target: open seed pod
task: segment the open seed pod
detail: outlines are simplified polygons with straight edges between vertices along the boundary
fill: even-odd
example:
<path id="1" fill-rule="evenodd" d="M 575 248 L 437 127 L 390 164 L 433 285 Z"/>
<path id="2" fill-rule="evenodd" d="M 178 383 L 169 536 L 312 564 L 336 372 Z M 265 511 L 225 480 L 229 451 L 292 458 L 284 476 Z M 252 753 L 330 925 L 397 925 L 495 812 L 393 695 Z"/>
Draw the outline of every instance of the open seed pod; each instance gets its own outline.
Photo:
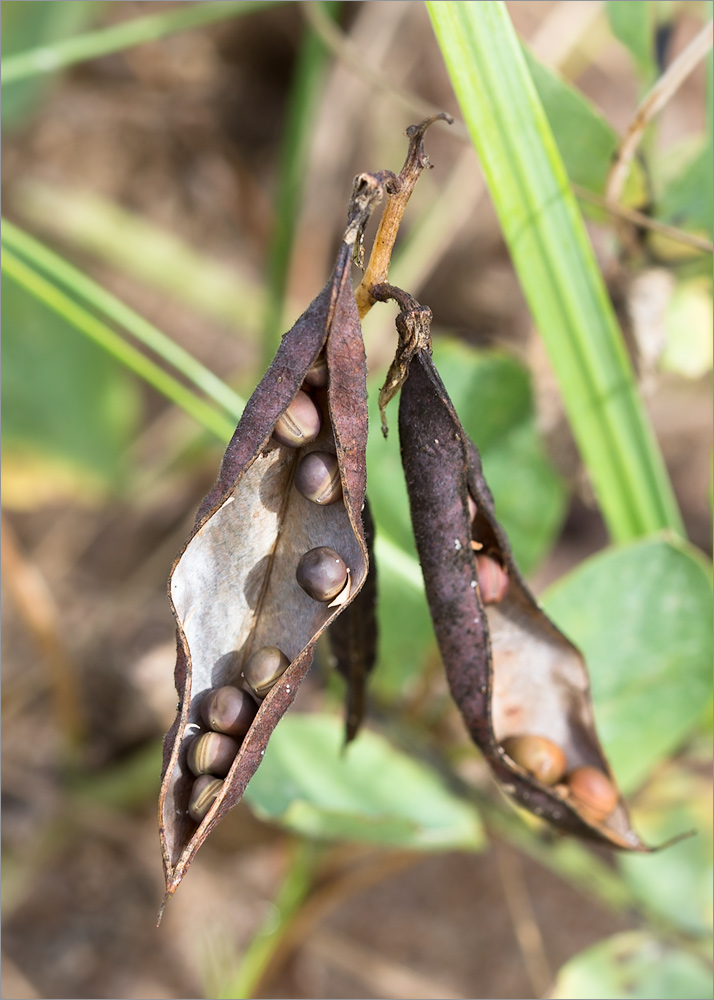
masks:
<path id="1" fill-rule="evenodd" d="M 177 626 L 177 659 L 175 682 L 179 696 L 178 715 L 165 740 L 160 804 L 160 830 L 168 899 L 174 893 L 202 842 L 229 809 L 237 803 L 260 762 L 272 730 L 292 702 L 311 661 L 314 644 L 323 631 L 358 595 L 367 577 L 369 561 L 362 520 L 365 491 L 365 452 L 367 436 L 366 373 L 364 350 L 349 268 L 367 219 L 382 193 L 383 177 L 360 174 L 355 183 L 348 224 L 331 280 L 283 339 L 274 360 L 249 401 L 224 457 L 219 479 L 199 509 L 196 525 L 171 571 L 169 595 Z M 187 811 L 194 780 L 186 761 L 190 741 L 205 728 L 200 707 L 207 693 L 226 685 L 249 690 L 241 675 L 248 656 L 262 647 L 277 647 L 291 662 L 265 693 L 220 791 L 197 827 Z M 297 584 L 296 569 L 305 552 L 320 546 L 332 547 L 345 563 L 347 580 L 342 592 L 330 603 L 314 600 Z M 337 455 L 342 495 L 327 507 L 311 501 L 295 488 L 294 477 L 300 459 L 311 449 Z M 324 349 L 328 374 L 325 386 L 309 386 L 304 377 Z"/>
<path id="2" fill-rule="evenodd" d="M 430 311 L 391 286 L 375 286 L 374 297 L 397 299 L 402 310 L 396 321 L 401 340 L 389 392 L 400 383 L 399 433 L 413 526 L 432 618 L 451 690 L 471 736 L 485 756 L 501 789 L 524 807 L 564 831 L 633 851 L 648 851 L 632 829 L 625 802 L 619 793 L 596 734 L 586 665 L 580 652 L 549 620 L 530 593 L 513 560 L 508 541 L 495 516 L 492 496 L 484 479 L 478 451 L 466 435 L 430 356 Z M 516 737 L 536 737 L 542 751 L 549 743 L 556 756 L 565 754 L 564 766 L 547 774 L 548 785 L 535 776 L 542 762 L 528 770 L 530 742 Z M 508 579 L 494 589 L 484 605 L 476 557 L 488 558 Z M 568 785 L 569 776 L 583 767 L 597 770 L 602 778 L 593 791 L 588 784 L 583 797 Z M 594 796 L 606 799 L 609 788 L 613 797 L 604 810 Z M 513 748 L 516 761 L 504 750 L 504 741 Z"/>

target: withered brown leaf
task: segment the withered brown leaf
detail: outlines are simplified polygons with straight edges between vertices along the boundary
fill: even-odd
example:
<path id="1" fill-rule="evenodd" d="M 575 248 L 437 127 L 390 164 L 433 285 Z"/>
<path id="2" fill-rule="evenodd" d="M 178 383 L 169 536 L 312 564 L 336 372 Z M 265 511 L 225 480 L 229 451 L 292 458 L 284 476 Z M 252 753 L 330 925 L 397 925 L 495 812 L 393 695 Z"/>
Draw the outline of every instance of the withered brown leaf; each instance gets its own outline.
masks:
<path id="1" fill-rule="evenodd" d="M 414 532 L 431 613 L 450 688 L 470 734 L 483 753 L 501 789 L 522 806 L 564 831 L 631 851 L 649 851 L 632 829 L 626 804 L 618 791 L 616 804 L 607 818 L 595 818 L 575 800 L 566 783 L 547 786 L 510 758 L 502 746 L 505 739 L 526 734 L 546 738 L 564 751 L 568 773 L 581 766 L 594 767 L 617 787 L 597 737 L 586 664 L 581 653 L 549 620 L 526 586 L 513 559 L 508 540 L 495 515 L 492 495 L 483 477 L 479 453 L 465 433 L 431 357 L 430 329 L 431 313 L 402 291 L 384 285 L 373 288 L 375 298 L 396 298 L 402 310 L 396 322 L 401 342 L 388 390 L 392 394 L 400 384 L 399 433 Z M 496 603 L 484 606 L 476 565 L 477 552 L 491 556 L 509 575 L 507 594 Z M 476 517 L 469 509 L 469 493 L 476 506 Z"/>
<path id="2" fill-rule="evenodd" d="M 283 339 L 271 366 L 251 397 L 224 456 L 218 481 L 201 505 L 193 531 L 174 564 L 169 581 L 169 595 L 177 632 L 176 686 L 179 696 L 178 715 L 165 740 L 159 815 L 167 898 L 174 892 L 206 837 L 240 798 L 261 760 L 272 730 L 292 702 L 310 663 L 318 636 L 357 598 L 368 574 L 369 560 L 362 512 L 365 499 L 367 421 L 365 356 L 349 266 L 373 207 L 382 196 L 385 176 L 362 174 L 356 180 L 343 240 L 330 281 Z M 252 651 L 265 645 L 279 646 L 291 664 L 264 698 L 217 798 L 198 826 L 186 811 L 193 780 L 186 761 L 188 744 L 201 727 L 200 706 L 207 691 L 228 683 L 241 688 L 241 668 Z M 303 385 L 305 374 L 324 349 L 328 373 L 328 387 L 313 389 L 313 400 L 322 412 L 322 428 L 316 440 L 302 449 L 286 447 L 271 438 L 275 425 Z M 296 567 L 303 553 L 320 545 L 336 549 L 349 570 L 349 589 L 343 602 L 330 605 L 312 599 L 296 584 Z M 292 486 L 299 457 L 312 449 L 337 453 L 343 499 L 326 507 L 311 503 Z"/>

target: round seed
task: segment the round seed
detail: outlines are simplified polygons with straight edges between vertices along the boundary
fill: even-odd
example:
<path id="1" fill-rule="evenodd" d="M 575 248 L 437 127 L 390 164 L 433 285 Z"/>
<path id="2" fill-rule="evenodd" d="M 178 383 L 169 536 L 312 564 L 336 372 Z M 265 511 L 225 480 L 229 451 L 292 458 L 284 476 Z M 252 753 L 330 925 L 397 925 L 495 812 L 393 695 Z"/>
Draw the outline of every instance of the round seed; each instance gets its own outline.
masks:
<path id="1" fill-rule="evenodd" d="M 543 737 L 532 735 L 522 735 L 505 738 L 502 744 L 503 748 L 513 761 L 530 773 L 545 785 L 554 785 L 562 778 L 566 770 L 566 759 L 562 750 L 558 745 Z"/>
<path id="2" fill-rule="evenodd" d="M 220 779 L 204 774 L 197 778 L 193 785 L 189 801 L 188 810 L 190 816 L 196 823 L 200 823 L 207 813 L 215 800 L 223 783 Z"/>
<path id="3" fill-rule="evenodd" d="M 580 807 L 586 818 L 598 821 L 607 818 L 614 810 L 618 802 L 618 793 L 610 780 L 602 771 L 590 766 L 583 766 L 573 770 L 566 778 L 572 796 Z"/>
<path id="4" fill-rule="evenodd" d="M 310 397 L 300 389 L 289 405 L 287 409 L 278 420 L 273 431 L 273 437 L 281 444 L 291 447 L 298 448 L 316 439 L 321 427 L 321 416 L 318 409 Z"/>
<path id="5" fill-rule="evenodd" d="M 273 646 L 265 646 L 252 653 L 246 662 L 243 672 L 245 680 L 259 698 L 263 698 L 288 667 L 290 662 L 287 656 L 279 649 Z"/>
<path id="6" fill-rule="evenodd" d="M 300 560 L 296 572 L 296 578 L 298 583 L 305 592 L 316 601 L 329 602 L 341 592 L 347 581 L 347 569 L 344 562 L 335 550 L 326 546 L 320 546 L 312 549 L 305 553 Z"/>
<path id="7" fill-rule="evenodd" d="M 305 375 L 305 382 L 314 387 L 325 387 L 328 383 L 328 372 L 325 354 L 322 352 L 309 368 Z"/>
<path id="8" fill-rule="evenodd" d="M 498 562 L 486 555 L 476 555 L 476 561 L 477 579 L 483 605 L 495 604 L 501 601 L 507 594 L 509 583 L 508 575 Z"/>
<path id="9" fill-rule="evenodd" d="M 251 696 L 246 692 L 231 686 L 223 686 L 208 693 L 202 703 L 201 714 L 204 721 L 212 730 L 232 736 L 241 737 L 248 731 L 258 708 Z"/>
<path id="10" fill-rule="evenodd" d="M 309 500 L 317 504 L 326 506 L 337 502 L 342 496 L 342 488 L 337 457 L 323 452 L 316 451 L 302 457 L 295 475 L 295 485 L 299 492 Z"/>
<path id="11" fill-rule="evenodd" d="M 209 774 L 224 778 L 227 775 L 240 747 L 239 742 L 227 735 L 217 732 L 209 732 L 192 741 L 188 751 L 187 762 L 190 769 L 194 775 Z"/>

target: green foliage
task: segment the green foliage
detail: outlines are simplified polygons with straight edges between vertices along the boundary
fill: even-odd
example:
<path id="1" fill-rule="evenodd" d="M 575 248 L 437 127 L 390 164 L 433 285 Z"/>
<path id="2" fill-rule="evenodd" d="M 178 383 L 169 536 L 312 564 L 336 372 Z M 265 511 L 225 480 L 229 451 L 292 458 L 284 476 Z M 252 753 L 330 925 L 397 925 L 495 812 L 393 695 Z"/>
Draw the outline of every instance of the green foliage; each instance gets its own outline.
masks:
<path id="1" fill-rule="evenodd" d="M 484 844 L 482 828 L 475 810 L 446 788 L 434 772 L 393 747 L 382 737 L 368 730 L 361 733 L 359 739 L 343 753 L 344 725 L 340 718 L 316 714 L 308 716 L 295 714 L 285 717 L 273 735 L 261 765 L 245 794 L 260 816 L 279 820 L 290 829 L 320 839 L 344 838 L 422 850 L 466 849 L 479 850 Z"/>
<path id="2" fill-rule="evenodd" d="M 661 4 L 654 4 L 647 0 L 608 0 L 606 7 L 610 25 L 614 35 L 629 51 L 644 82 L 651 82 L 657 72 L 654 43 L 655 9 Z"/>

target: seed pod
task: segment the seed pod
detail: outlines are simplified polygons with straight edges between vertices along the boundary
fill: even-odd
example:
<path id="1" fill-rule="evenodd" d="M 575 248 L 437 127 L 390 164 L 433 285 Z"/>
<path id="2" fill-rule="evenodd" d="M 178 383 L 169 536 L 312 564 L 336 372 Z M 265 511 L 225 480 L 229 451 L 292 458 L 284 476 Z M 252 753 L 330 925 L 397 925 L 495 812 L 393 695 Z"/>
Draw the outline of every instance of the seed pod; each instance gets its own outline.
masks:
<path id="1" fill-rule="evenodd" d="M 304 380 L 308 385 L 318 388 L 323 388 L 327 386 L 328 382 L 328 372 L 325 354 L 321 353 L 306 372 Z"/>
<path id="2" fill-rule="evenodd" d="M 550 786 L 555 785 L 564 775 L 566 771 L 566 758 L 561 748 L 551 741 L 541 736 L 527 735 L 506 737 L 502 744 L 504 750 L 513 761 L 531 774 L 543 784 Z"/>
<path id="3" fill-rule="evenodd" d="M 210 809 L 221 790 L 224 782 L 208 774 L 204 774 L 194 780 L 188 804 L 188 814 L 195 823 L 200 823 Z"/>
<path id="4" fill-rule="evenodd" d="M 174 892 L 204 840 L 228 810 L 238 802 L 260 762 L 272 730 L 289 707 L 312 659 L 314 645 L 324 630 L 358 594 L 367 577 L 368 559 L 361 516 L 365 496 L 367 423 L 365 355 L 350 275 L 350 261 L 372 209 L 383 192 L 383 178 L 360 174 L 356 182 L 343 240 L 331 280 L 283 339 L 270 368 L 251 397 L 223 459 L 219 480 L 201 505 L 193 531 L 173 567 L 170 582 L 170 599 L 177 626 L 177 660 L 175 678 L 179 699 L 178 715 L 165 741 L 160 804 L 160 833 L 168 898 Z M 261 703 L 209 818 L 196 829 L 186 816 L 193 779 L 187 766 L 184 742 L 192 737 L 198 723 L 202 697 L 207 690 L 238 684 L 249 651 L 277 645 L 291 662 Z M 276 441 L 274 430 L 301 390 L 307 371 L 324 350 L 328 372 L 338 372 L 325 389 L 315 388 L 312 400 L 323 416 L 314 449 L 337 454 L 342 490 L 342 500 L 323 507 L 309 501 L 292 486 L 300 451 Z M 342 603 L 331 607 L 308 597 L 296 582 L 295 573 L 302 555 L 319 544 L 336 549 L 349 572 L 350 588 Z"/>
<path id="5" fill-rule="evenodd" d="M 314 503 L 324 506 L 330 505 L 340 500 L 342 496 L 342 488 L 338 462 L 336 456 L 323 452 L 314 451 L 306 455 L 300 460 L 295 476 L 295 486 L 303 496 Z"/>
<path id="6" fill-rule="evenodd" d="M 508 590 L 509 581 L 508 576 L 499 563 L 489 556 L 478 554 L 475 559 L 478 585 L 483 605 L 497 604 L 505 597 Z"/>
<path id="7" fill-rule="evenodd" d="M 522 806 L 565 831 L 635 851 L 648 851 L 631 827 L 626 805 L 620 796 L 608 818 L 596 822 L 579 807 L 576 799 L 547 786 L 515 764 L 504 751 L 502 743 L 507 736 L 545 732 L 561 748 L 572 770 L 587 764 L 612 777 L 596 734 L 587 671 L 582 655 L 545 615 L 526 586 L 512 558 L 506 535 L 495 517 L 493 499 L 483 477 L 479 454 L 465 433 L 431 358 L 430 311 L 391 285 L 372 288 L 374 298 L 395 298 L 403 309 L 396 322 L 401 341 L 395 363 L 402 386 L 399 413 L 400 441 L 414 532 L 432 618 L 451 691 L 474 741 L 481 749 L 502 789 Z M 509 576 L 509 588 L 500 601 L 485 608 L 479 590 L 474 550 L 492 553 Z M 478 507 L 476 518 L 471 522 L 468 499 L 470 493 Z"/>
<path id="8" fill-rule="evenodd" d="M 606 819 L 616 807 L 618 802 L 618 794 L 611 781 L 602 771 L 590 766 L 583 766 L 575 769 L 567 776 L 567 784 L 571 794 L 584 814 L 588 815 L 596 822 Z"/>
<path id="9" fill-rule="evenodd" d="M 201 716 L 206 725 L 216 732 L 238 737 L 245 735 L 252 723 L 257 710 L 256 704 L 249 694 L 235 687 L 227 685 L 209 692 L 204 699 L 201 708 Z"/>
<path id="10" fill-rule="evenodd" d="M 240 747 L 240 743 L 230 736 L 217 732 L 208 732 L 193 740 L 190 744 L 187 759 L 188 766 L 194 775 L 209 774 L 219 777 L 225 777 L 229 771 Z"/>
<path id="11" fill-rule="evenodd" d="M 319 433 L 322 422 L 320 412 L 311 398 L 303 391 L 299 390 L 283 414 L 278 420 L 273 431 L 273 438 L 280 444 L 290 447 L 299 448 L 315 440 Z"/>
<path id="12" fill-rule="evenodd" d="M 296 577 L 297 581 L 304 591 L 316 601 L 328 602 L 338 595 L 344 588 L 347 581 L 347 567 L 338 553 L 333 549 L 327 546 L 320 546 L 310 550 L 303 555 L 298 564 L 296 571 Z"/>
<path id="13" fill-rule="evenodd" d="M 243 670 L 244 679 L 258 697 L 262 699 L 286 670 L 290 662 L 288 657 L 279 649 L 273 646 L 265 646 L 252 653 L 247 660 Z"/>

